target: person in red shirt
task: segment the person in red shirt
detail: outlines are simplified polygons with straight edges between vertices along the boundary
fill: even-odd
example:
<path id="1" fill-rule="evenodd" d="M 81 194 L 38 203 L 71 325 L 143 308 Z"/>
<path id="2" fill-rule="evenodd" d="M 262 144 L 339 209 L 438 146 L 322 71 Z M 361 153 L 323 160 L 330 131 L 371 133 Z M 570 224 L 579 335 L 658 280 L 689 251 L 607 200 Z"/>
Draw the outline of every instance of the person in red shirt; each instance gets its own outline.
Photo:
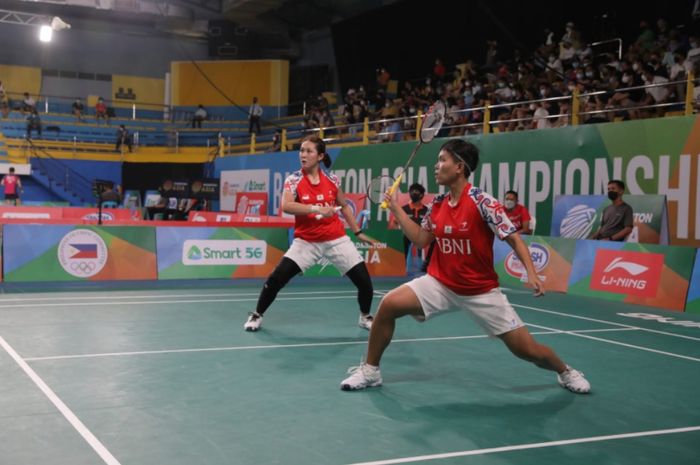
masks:
<path id="1" fill-rule="evenodd" d="M 404 232 L 418 247 L 423 247 L 435 240 L 436 244 L 426 275 L 415 279 L 389 292 L 381 301 L 370 333 L 366 361 L 359 366 L 349 369 L 350 376 L 341 382 L 341 390 L 356 390 L 382 385 L 379 366 L 382 355 L 392 339 L 397 318 L 410 315 L 420 322 L 446 311 L 464 310 L 477 322 L 488 335 L 500 338 L 513 354 L 542 368 L 557 372 L 559 385 L 574 392 L 587 394 L 591 386 L 581 373 L 566 365 L 552 349 L 536 342 L 500 289 L 493 262 L 493 236 L 508 242 L 526 268 L 528 285 L 532 287 L 536 296 L 544 295 L 544 287 L 536 272 L 527 247 L 506 215 L 502 206 L 494 197 L 469 183 L 468 178 L 478 165 L 479 153 L 475 145 L 460 139 L 454 139 L 445 143 L 440 149 L 435 169 L 436 183 L 447 187 L 447 193 L 434 198 L 421 226 L 414 223 L 398 204 L 396 194 L 385 197 Z"/>
<path id="2" fill-rule="evenodd" d="M 10 167 L 7 175 L 3 177 L 0 183 L 4 188 L 4 194 L 5 204 L 18 206 L 20 203 L 19 194 L 22 190 L 22 184 L 20 178 L 16 176 L 14 167 Z"/>
<path id="3" fill-rule="evenodd" d="M 320 162 L 328 169 L 332 161 L 326 151 L 324 140 L 313 134 L 303 139 L 300 151 L 301 169 L 288 176 L 284 184 L 281 206 L 285 213 L 295 215 L 294 241 L 265 283 L 258 300 L 255 312 L 251 313 L 244 325 L 245 331 L 256 331 L 260 329 L 264 313 L 276 298 L 277 294 L 292 278 L 324 260 L 330 262 L 344 275 L 348 276 L 357 288 L 360 308 L 359 327 L 370 330 L 373 320 L 370 311 L 373 294 L 373 287 L 366 264 L 354 244 L 346 234 L 344 227 L 337 214 L 339 210 L 356 237 L 366 243 L 376 243 L 358 227 L 351 208 L 346 202 L 338 177 L 321 169 Z"/>
<path id="4" fill-rule="evenodd" d="M 504 202 L 505 212 L 511 222 L 515 227 L 517 232 L 521 234 L 531 234 L 532 232 L 530 225 L 531 216 L 526 208 L 522 205 L 518 203 L 518 193 L 512 190 L 506 191 Z"/>

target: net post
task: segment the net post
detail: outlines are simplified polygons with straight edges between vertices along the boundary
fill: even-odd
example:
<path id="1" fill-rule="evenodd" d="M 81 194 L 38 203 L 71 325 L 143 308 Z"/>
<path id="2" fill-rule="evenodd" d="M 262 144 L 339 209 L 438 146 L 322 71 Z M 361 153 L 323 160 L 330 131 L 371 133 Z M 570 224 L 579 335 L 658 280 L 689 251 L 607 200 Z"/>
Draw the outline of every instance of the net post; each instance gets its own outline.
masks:
<path id="1" fill-rule="evenodd" d="M 282 129 L 281 141 L 281 145 L 282 151 L 287 151 L 287 131 L 286 129 Z"/>
<path id="2" fill-rule="evenodd" d="M 369 143 L 369 118 L 365 116 L 363 124 L 363 136 L 362 141 L 363 145 L 368 145 Z"/>
<path id="3" fill-rule="evenodd" d="M 694 73 L 691 69 L 688 74 L 687 79 L 686 95 L 685 106 L 685 110 L 684 115 L 688 116 L 693 114 L 693 105 L 694 83 Z"/>
<path id="4" fill-rule="evenodd" d="M 483 126 L 482 133 L 487 135 L 490 131 L 490 103 L 487 99 L 487 101 L 485 101 L 485 105 L 483 122 Z"/>
<path id="5" fill-rule="evenodd" d="M 250 153 L 255 153 L 256 145 L 256 133 L 254 132 L 251 133 L 250 146 Z"/>

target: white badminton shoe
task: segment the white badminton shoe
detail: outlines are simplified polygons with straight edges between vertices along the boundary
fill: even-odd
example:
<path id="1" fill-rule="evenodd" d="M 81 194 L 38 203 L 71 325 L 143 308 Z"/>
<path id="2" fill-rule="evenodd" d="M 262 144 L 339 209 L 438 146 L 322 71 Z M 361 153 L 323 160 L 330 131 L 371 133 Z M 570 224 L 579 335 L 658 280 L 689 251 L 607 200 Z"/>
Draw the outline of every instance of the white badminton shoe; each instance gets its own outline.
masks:
<path id="1" fill-rule="evenodd" d="M 360 364 L 362 365 L 349 368 L 348 373 L 350 376 L 341 382 L 341 389 L 346 391 L 355 390 L 361 390 L 370 387 L 382 386 L 382 380 L 379 368 L 371 366 L 365 363 Z"/>
<path id="2" fill-rule="evenodd" d="M 372 322 L 373 324 L 373 318 L 374 317 L 369 314 L 363 314 L 361 313 L 359 318 L 358 325 L 359 327 L 367 330 L 371 330 Z"/>
<path id="3" fill-rule="evenodd" d="M 247 321 L 245 322 L 244 327 L 245 331 L 249 331 L 251 332 L 258 331 L 261 327 L 263 316 L 255 312 L 250 312 Z"/>
<path id="4" fill-rule="evenodd" d="M 564 388 L 574 393 L 585 394 L 590 392 L 591 387 L 589 382 L 584 378 L 584 374 L 572 368 L 567 365 L 567 370 L 557 376 L 558 383 Z"/>

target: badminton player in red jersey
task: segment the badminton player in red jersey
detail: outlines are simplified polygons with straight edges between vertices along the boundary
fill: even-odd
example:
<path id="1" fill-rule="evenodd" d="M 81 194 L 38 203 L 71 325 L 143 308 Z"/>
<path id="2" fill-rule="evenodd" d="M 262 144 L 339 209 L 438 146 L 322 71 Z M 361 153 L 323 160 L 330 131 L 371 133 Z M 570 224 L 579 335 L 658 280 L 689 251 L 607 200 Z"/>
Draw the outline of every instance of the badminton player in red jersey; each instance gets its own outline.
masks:
<path id="1" fill-rule="evenodd" d="M 356 237 L 366 243 L 376 243 L 376 241 L 365 235 L 357 225 L 351 208 L 347 205 L 337 176 L 322 171 L 320 164 L 330 167 L 331 161 L 322 139 L 314 135 L 305 138 L 302 142 L 300 152 L 301 169 L 293 173 L 285 180 L 281 205 L 284 212 L 295 216 L 294 240 L 276 268 L 267 279 L 260 294 L 255 312 L 250 313 L 243 327 L 247 332 L 260 330 L 264 313 L 274 300 L 277 294 L 293 277 L 325 259 L 336 267 L 340 273 L 349 277 L 358 290 L 358 301 L 360 309 L 359 327 L 369 330 L 373 320 L 370 311 L 373 294 L 373 287 L 366 264 L 354 244 L 346 234 L 344 227 L 337 214 L 339 210 Z"/>
<path id="2" fill-rule="evenodd" d="M 528 284 L 533 288 L 536 296 L 544 295 L 544 287 L 537 275 L 527 247 L 506 215 L 503 206 L 492 196 L 469 183 L 468 178 L 478 165 L 479 153 L 475 145 L 460 139 L 452 139 L 441 147 L 435 167 L 436 182 L 447 188 L 447 192 L 434 199 L 420 226 L 414 223 L 402 209 L 397 200 L 397 195 L 386 196 L 391 210 L 407 236 L 420 249 L 435 240 L 436 246 L 426 274 L 391 291 L 383 298 L 378 308 L 370 334 L 366 362 L 349 370 L 350 376 L 341 382 L 341 390 L 355 390 L 382 385 L 379 365 L 382 354 L 392 340 L 396 319 L 410 314 L 420 322 L 444 312 L 463 310 L 473 318 L 488 335 L 500 338 L 513 354 L 542 368 L 556 372 L 560 386 L 577 393 L 588 393 L 591 386 L 581 373 L 569 367 L 548 347 L 536 342 L 500 289 L 493 263 L 493 241 L 495 236 L 509 243 L 526 268 Z"/>

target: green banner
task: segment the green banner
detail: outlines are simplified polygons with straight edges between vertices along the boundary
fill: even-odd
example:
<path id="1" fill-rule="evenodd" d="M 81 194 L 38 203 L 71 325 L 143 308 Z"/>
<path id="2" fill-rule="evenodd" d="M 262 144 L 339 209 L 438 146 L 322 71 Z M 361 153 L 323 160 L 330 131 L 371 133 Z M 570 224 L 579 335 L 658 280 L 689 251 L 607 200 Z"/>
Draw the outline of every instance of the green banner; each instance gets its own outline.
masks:
<path id="1" fill-rule="evenodd" d="M 700 164 L 700 118 L 693 116 L 633 121 L 469 137 L 480 149 L 480 164 L 474 176 L 474 183 L 501 200 L 508 189 L 518 190 L 520 200 L 537 220 L 537 233 L 546 233 L 550 231 L 553 197 L 560 194 L 605 195 L 609 179 L 620 179 L 627 183 L 627 194 L 665 195 L 668 201 L 670 240 L 672 244 L 700 246 L 700 206 L 698 189 Z M 333 170 L 341 179 L 341 185 L 346 192 L 365 192 L 370 179 L 380 175 L 397 176 L 416 142 L 402 142 L 342 149 L 333 164 Z M 423 146 L 402 181 L 402 192 L 412 183 L 420 182 L 432 193 L 440 192 L 432 174 L 440 146 L 448 139 L 439 139 Z M 387 221 L 388 212 L 372 209 L 372 221 Z"/>

